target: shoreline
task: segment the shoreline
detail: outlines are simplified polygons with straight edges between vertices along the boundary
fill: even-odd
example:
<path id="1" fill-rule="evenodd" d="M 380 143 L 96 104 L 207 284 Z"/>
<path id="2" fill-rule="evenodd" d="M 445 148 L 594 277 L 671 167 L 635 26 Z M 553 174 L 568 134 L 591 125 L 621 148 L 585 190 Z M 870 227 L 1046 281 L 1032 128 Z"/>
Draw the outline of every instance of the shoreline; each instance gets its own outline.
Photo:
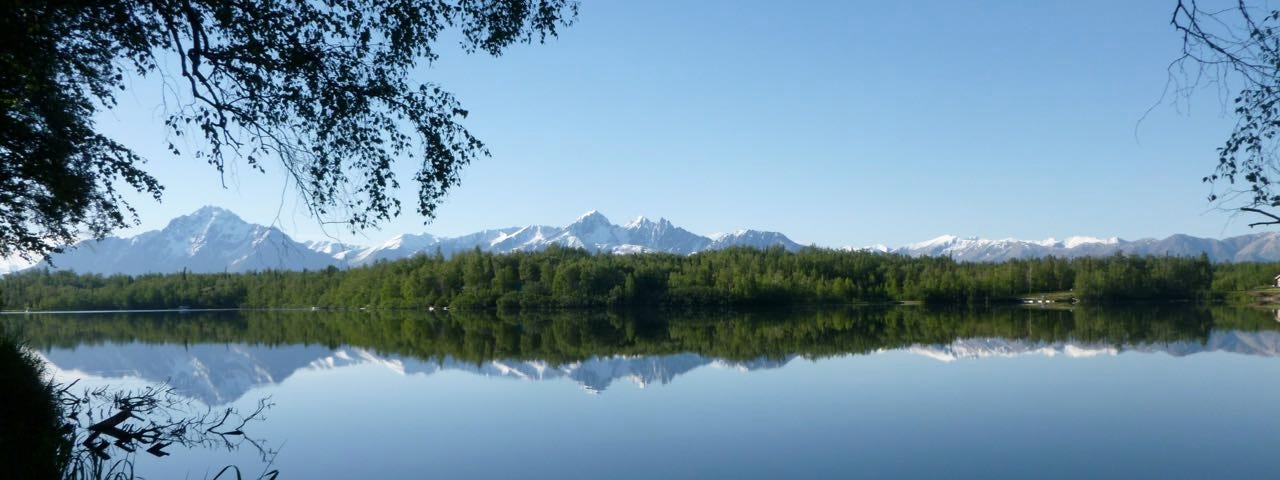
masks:
<path id="1" fill-rule="evenodd" d="M 1275 295 L 1263 297 L 1263 301 L 1239 301 L 1240 297 L 1250 292 L 1236 292 L 1209 300 L 1167 299 L 1133 300 L 1106 302 L 1082 302 L 1073 296 L 1068 297 L 1044 298 L 1038 295 L 1006 300 L 981 303 L 928 303 L 921 301 L 901 301 L 828 304 L 824 303 L 756 306 L 738 306 L 712 305 L 670 309 L 658 309 L 658 311 L 745 310 L 749 311 L 787 309 L 892 307 L 983 308 L 1005 307 L 1070 309 L 1081 306 L 1113 306 L 1167 304 L 1195 304 L 1240 307 L 1280 307 L 1280 288 L 1276 288 Z M 0 310 L 0 315 L 14 316 L 25 315 L 79 315 L 83 314 L 162 313 L 260 312 L 318 312 L 387 311 L 432 313 L 481 312 L 504 310 L 500 308 L 436 308 L 432 310 L 417 308 L 368 307 L 232 307 L 226 308 L 91 309 L 53 310 Z M 512 313 L 637 310 L 633 307 L 571 307 L 520 309 L 511 310 Z"/>

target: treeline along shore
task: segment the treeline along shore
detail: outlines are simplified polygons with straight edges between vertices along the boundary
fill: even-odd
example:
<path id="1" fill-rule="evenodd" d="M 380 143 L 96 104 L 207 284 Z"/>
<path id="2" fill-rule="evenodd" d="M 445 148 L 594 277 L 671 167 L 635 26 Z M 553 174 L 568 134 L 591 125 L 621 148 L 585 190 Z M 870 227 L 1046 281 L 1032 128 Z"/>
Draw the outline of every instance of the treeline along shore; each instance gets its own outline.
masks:
<path id="1" fill-rule="evenodd" d="M 1088 303 L 1163 300 L 1207 301 L 1229 292 L 1266 286 L 1280 269 L 1280 264 L 1214 264 L 1205 257 L 1112 256 L 1103 258 L 1044 258 L 991 263 L 958 262 L 951 259 L 811 248 L 795 252 L 738 248 L 688 255 L 650 253 L 629 255 L 593 254 L 577 249 L 553 247 L 542 251 L 499 254 L 471 251 L 452 256 L 426 255 L 346 270 L 332 268 L 316 271 L 267 271 L 248 273 L 181 273 L 132 276 L 85 274 L 37 269 L 0 278 L 2 308 L 42 310 L 202 308 L 380 308 L 543 309 L 597 307 L 731 307 L 910 302 L 968 305 L 1013 302 L 1044 292 L 1068 292 L 1058 296 Z"/>

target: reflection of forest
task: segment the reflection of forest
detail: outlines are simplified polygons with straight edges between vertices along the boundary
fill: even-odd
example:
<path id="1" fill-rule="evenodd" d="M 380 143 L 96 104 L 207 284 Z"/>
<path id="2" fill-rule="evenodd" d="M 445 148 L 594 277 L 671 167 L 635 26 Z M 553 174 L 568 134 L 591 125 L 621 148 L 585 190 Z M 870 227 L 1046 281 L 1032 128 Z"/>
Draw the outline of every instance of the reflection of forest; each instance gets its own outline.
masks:
<path id="1" fill-rule="evenodd" d="M 919 344 L 947 344 L 964 338 L 995 338 L 1043 342 L 1071 341 L 1109 344 L 1117 346 L 1184 341 L 1204 342 L 1213 329 L 1278 330 L 1273 312 L 1251 309 L 1161 305 L 1121 308 L 1040 309 L 1011 307 L 994 309 L 858 308 L 831 310 L 680 314 L 641 312 L 567 312 L 536 314 L 455 313 L 445 314 L 399 311 L 298 312 L 272 311 L 50 315 L 8 315 L 0 318 L 5 330 L 21 332 L 33 348 L 43 349 L 109 342 L 171 343 L 188 345 L 204 343 L 347 345 L 423 359 L 453 359 L 478 362 L 496 359 L 534 359 L 561 363 L 608 355 L 657 355 L 691 352 L 707 356 L 740 360 L 797 355 L 816 357 L 906 347 Z"/>

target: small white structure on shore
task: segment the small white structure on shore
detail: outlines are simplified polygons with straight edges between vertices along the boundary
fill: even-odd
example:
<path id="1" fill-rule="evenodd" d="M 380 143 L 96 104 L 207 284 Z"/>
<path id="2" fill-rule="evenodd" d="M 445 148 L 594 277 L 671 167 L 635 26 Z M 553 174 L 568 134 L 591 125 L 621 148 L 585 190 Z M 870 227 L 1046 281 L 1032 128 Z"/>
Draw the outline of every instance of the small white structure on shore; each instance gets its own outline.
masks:
<path id="1" fill-rule="evenodd" d="M 1273 282 L 1273 286 L 1276 287 L 1280 287 L 1280 274 L 1279 274 L 1274 277 Z"/>

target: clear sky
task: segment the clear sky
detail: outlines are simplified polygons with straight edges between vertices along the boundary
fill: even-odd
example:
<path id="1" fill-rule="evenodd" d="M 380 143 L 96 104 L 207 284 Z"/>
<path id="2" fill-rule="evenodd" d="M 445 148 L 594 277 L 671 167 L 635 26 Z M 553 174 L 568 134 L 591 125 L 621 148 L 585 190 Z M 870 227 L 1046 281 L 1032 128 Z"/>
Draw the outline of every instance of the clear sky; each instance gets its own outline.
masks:
<path id="1" fill-rule="evenodd" d="M 782 231 L 798 242 L 831 246 L 908 243 L 946 234 L 1036 239 L 1074 235 L 1113 236 L 1130 239 L 1182 233 L 1218 237 L 1250 232 L 1244 221 L 1212 209 L 1200 178 L 1210 172 L 1233 121 L 1216 93 L 1206 92 L 1180 107 L 1161 100 L 1169 63 L 1179 52 L 1180 40 L 1169 24 L 1173 0 L 1041 2 L 993 1 L 831 2 L 585 0 L 578 23 L 547 45 L 520 46 L 497 58 L 446 49 L 440 62 L 419 70 L 418 80 L 438 83 L 455 94 L 472 113 L 465 124 L 489 145 L 493 156 L 469 166 L 430 226 L 411 211 L 381 229 L 354 236 L 331 226 L 327 232 L 343 240 L 370 244 L 404 232 L 456 235 L 486 228 L 531 224 L 564 225 L 586 210 L 598 209 L 617 224 L 636 216 L 662 217 L 702 235 L 745 227 Z M 222 189 L 211 166 L 166 154 L 157 81 L 136 81 L 117 110 L 100 116 L 99 127 L 147 157 L 167 191 L 161 204 L 140 197 L 134 202 L 145 223 L 125 234 L 163 227 L 169 219 L 208 204 L 229 208 L 251 222 L 276 225 L 300 240 L 326 236 L 287 191 L 277 170 L 264 175 L 241 168 Z M 406 164 L 401 198 L 410 206 L 414 192 Z"/>

